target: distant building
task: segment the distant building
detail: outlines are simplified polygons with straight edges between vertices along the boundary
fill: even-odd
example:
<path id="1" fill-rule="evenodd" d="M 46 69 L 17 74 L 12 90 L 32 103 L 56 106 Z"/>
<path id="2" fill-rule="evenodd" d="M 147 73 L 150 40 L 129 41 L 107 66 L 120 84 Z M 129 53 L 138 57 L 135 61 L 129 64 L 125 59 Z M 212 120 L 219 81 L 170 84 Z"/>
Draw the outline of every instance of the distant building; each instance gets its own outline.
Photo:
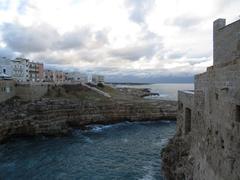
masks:
<path id="1" fill-rule="evenodd" d="M 42 82 L 44 78 L 44 71 L 43 64 L 41 63 L 29 62 L 29 81 L 36 82 Z"/>
<path id="2" fill-rule="evenodd" d="M 65 73 L 62 71 L 54 71 L 54 82 L 61 83 L 63 83 L 65 80 Z"/>
<path id="3" fill-rule="evenodd" d="M 12 65 L 10 59 L 8 59 L 5 57 L 0 57 L 0 72 L 1 76 L 11 76 L 12 74 Z"/>
<path id="4" fill-rule="evenodd" d="M 44 81 L 47 82 L 62 83 L 64 82 L 66 78 L 65 77 L 65 73 L 62 71 L 49 70 L 45 70 L 44 73 Z"/>
<path id="5" fill-rule="evenodd" d="M 12 75 L 11 73 L 12 78 L 16 80 L 17 81 L 21 81 L 26 82 L 24 81 L 29 81 L 29 60 L 24 58 L 17 58 L 13 60 L 11 60 L 12 65 L 11 63 L 12 69 Z"/>
<path id="6" fill-rule="evenodd" d="M 44 70 L 44 81 L 47 82 L 54 82 L 54 71 L 52 70 Z"/>
<path id="7" fill-rule="evenodd" d="M 83 73 L 77 72 L 70 72 L 66 73 L 66 79 L 67 81 L 78 82 L 87 83 L 88 81 L 88 75 Z"/>
<path id="8" fill-rule="evenodd" d="M 104 83 L 104 76 L 100 75 L 98 75 L 94 74 L 93 76 L 92 74 L 92 82 L 97 84 L 98 83 Z"/>

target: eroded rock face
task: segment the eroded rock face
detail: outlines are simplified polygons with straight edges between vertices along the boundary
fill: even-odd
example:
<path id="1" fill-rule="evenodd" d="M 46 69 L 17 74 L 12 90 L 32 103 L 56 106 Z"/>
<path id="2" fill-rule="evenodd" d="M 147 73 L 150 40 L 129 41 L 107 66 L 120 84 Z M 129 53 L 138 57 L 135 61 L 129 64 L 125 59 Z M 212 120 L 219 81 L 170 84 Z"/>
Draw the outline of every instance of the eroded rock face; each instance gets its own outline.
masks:
<path id="1" fill-rule="evenodd" d="M 163 164 L 162 168 L 165 173 L 166 179 L 171 180 L 192 180 L 193 178 L 193 173 L 192 175 L 193 169 L 193 162 L 194 160 L 192 156 L 191 158 L 190 151 L 190 145 L 189 140 L 190 142 L 190 137 L 186 138 L 181 137 L 183 136 L 175 135 L 169 142 L 167 146 L 162 150 L 161 155 L 163 163 Z"/>
<path id="2" fill-rule="evenodd" d="M 113 101 L 100 102 L 63 99 L 46 99 L 30 102 L 23 102 L 15 99 L 2 104 L 0 111 L 1 115 L 0 120 L 0 142 L 13 135 L 35 135 L 39 134 L 52 135 L 59 135 L 67 133 L 74 127 L 81 127 L 88 124 L 92 124 L 96 123 L 101 124 L 105 124 L 114 123 L 126 120 L 131 121 L 153 120 L 168 119 L 175 119 L 176 115 L 176 102 L 170 101 L 162 101 L 142 100 L 131 102 L 125 101 L 121 102 Z"/>

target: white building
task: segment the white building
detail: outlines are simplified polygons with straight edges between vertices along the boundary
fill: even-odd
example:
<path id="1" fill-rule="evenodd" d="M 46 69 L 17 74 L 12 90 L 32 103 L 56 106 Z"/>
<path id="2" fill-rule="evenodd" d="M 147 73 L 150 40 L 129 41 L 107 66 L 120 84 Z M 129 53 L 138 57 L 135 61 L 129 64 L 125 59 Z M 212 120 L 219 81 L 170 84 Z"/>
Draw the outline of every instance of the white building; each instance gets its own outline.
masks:
<path id="1" fill-rule="evenodd" d="M 92 77 L 92 82 L 97 84 L 98 83 L 104 83 L 104 76 L 95 74 L 93 74 Z"/>
<path id="2" fill-rule="evenodd" d="M 88 81 L 88 75 L 83 73 L 77 72 L 68 72 L 64 75 L 66 75 L 66 79 L 67 81 L 78 82 L 87 83 Z"/>
<path id="3" fill-rule="evenodd" d="M 29 60 L 24 58 L 17 58 L 13 60 L 11 60 L 12 66 L 12 75 L 11 73 L 12 78 L 18 81 L 22 81 L 24 82 L 29 81 Z"/>
<path id="4" fill-rule="evenodd" d="M 12 67 L 11 60 L 5 57 L 0 57 L 0 74 L 2 74 L 4 76 L 12 76 Z"/>

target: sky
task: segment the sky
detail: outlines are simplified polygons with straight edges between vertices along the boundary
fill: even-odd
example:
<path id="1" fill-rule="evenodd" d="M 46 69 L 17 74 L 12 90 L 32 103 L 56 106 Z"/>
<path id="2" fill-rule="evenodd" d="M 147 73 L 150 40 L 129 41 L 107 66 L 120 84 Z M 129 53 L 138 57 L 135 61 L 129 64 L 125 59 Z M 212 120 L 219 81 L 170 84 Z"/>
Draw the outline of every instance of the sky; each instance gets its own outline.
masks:
<path id="1" fill-rule="evenodd" d="M 212 25 L 213 21 L 219 18 L 226 18 L 228 24 L 240 18 L 240 0 L 203 0 L 199 1 L 191 0 L 0 0 L 0 56 L 12 58 L 19 57 L 25 57 L 31 60 L 44 63 L 46 68 L 63 70 L 68 71 L 80 71 L 86 73 L 96 73 L 105 75 L 107 81 L 116 82 L 147 82 L 151 83 L 164 82 L 192 82 L 194 74 L 204 72 L 207 67 L 212 65 Z"/>

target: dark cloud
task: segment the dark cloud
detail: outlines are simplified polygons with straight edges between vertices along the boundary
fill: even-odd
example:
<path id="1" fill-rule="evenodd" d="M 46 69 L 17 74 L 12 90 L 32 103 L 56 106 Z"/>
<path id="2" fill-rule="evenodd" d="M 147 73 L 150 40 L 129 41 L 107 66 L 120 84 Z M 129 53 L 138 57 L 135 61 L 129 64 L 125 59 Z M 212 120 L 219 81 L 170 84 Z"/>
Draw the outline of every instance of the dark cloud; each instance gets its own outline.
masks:
<path id="1" fill-rule="evenodd" d="M 118 75 L 106 76 L 106 81 L 109 82 L 120 82 L 127 83 L 125 82 L 134 83 L 193 83 L 194 77 L 193 79 L 193 75 L 178 75 L 176 74 L 175 76 L 165 75 L 159 75 L 157 74 L 149 76 L 143 76 L 136 73 L 135 74 L 129 75 L 124 74 Z"/>
<path id="2" fill-rule="evenodd" d="M 186 28 L 194 27 L 195 26 L 201 23 L 203 20 L 202 18 L 190 16 L 191 15 L 183 15 L 178 17 L 177 17 L 173 19 L 167 19 L 165 23 L 165 24 L 170 25 L 176 26 L 183 29 Z"/>
<path id="3" fill-rule="evenodd" d="M 1 29 L 2 31 L 2 36 L 3 40 L 7 45 L 10 48 L 14 51 L 24 53 L 30 53 L 43 52 L 49 50 L 56 51 L 60 50 L 79 49 L 89 46 L 92 48 L 98 48 L 109 42 L 108 41 L 107 33 L 105 30 L 101 31 L 92 32 L 90 28 L 86 28 L 86 27 L 74 29 L 72 32 L 68 32 L 62 35 L 59 34 L 56 29 L 55 29 L 49 25 L 45 24 L 35 25 L 37 26 L 25 27 L 20 25 L 16 23 L 17 24 L 4 24 Z"/>
<path id="4" fill-rule="evenodd" d="M 4 48 L 0 48 L 0 57 L 6 57 L 11 59 L 12 58 L 13 58 L 19 54 L 14 53 L 11 49 L 10 49 L 6 47 Z"/>
<path id="5" fill-rule="evenodd" d="M 145 17 L 148 12 L 153 8 L 155 1 L 156 0 L 126 0 L 126 5 L 129 9 L 130 13 L 129 17 L 130 19 L 131 20 L 137 23 L 144 23 L 145 21 Z"/>
<path id="6" fill-rule="evenodd" d="M 143 57 L 150 59 L 157 53 L 162 52 L 163 47 L 162 38 L 156 34 L 152 32 L 147 30 L 143 30 L 140 35 L 138 40 L 138 44 L 136 46 L 135 44 L 131 45 L 121 48 L 117 49 L 113 49 L 110 51 L 110 55 L 116 57 L 123 59 L 134 61 L 136 61 Z"/>
<path id="7" fill-rule="evenodd" d="M 21 52 L 21 53 L 38 52 L 44 51 L 50 48 L 54 42 L 59 37 L 57 31 L 50 26 L 45 24 L 29 27 L 24 27 L 18 24 L 4 24 L 2 27 L 2 37 L 4 41 L 8 46 L 10 48 L 14 51 Z"/>
<path id="8" fill-rule="evenodd" d="M 58 37 L 59 41 L 58 41 L 54 44 L 55 46 L 54 48 L 63 50 L 74 49 L 78 49 L 83 47 L 91 40 L 91 36 L 92 34 L 90 29 L 88 28 L 84 28 L 80 29 L 75 29 L 74 31 L 63 34 L 62 37 Z"/>

